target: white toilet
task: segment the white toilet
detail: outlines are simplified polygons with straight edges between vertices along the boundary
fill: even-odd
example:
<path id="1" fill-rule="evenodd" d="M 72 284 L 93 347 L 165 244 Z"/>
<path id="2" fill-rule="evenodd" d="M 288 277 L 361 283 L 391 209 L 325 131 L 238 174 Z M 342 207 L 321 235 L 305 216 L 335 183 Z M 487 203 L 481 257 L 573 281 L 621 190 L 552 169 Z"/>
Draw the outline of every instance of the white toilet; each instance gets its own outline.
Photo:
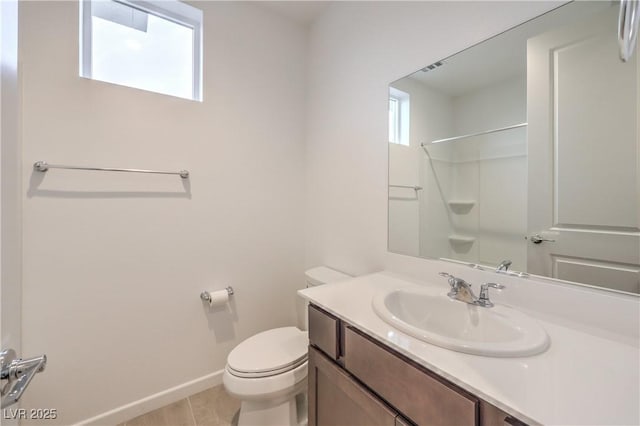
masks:
<path id="1" fill-rule="evenodd" d="M 269 330 L 259 333 L 247 339 L 234 348 L 229 355 L 223 376 L 223 383 L 228 393 L 241 401 L 241 405 L 238 426 L 283 426 L 306 425 L 307 421 L 306 395 L 307 385 L 307 367 L 308 337 L 307 332 L 294 327 L 283 327 Z M 351 277 L 340 272 L 321 266 L 305 271 L 307 287 L 340 281 Z M 307 329 L 306 314 L 303 329 Z"/>

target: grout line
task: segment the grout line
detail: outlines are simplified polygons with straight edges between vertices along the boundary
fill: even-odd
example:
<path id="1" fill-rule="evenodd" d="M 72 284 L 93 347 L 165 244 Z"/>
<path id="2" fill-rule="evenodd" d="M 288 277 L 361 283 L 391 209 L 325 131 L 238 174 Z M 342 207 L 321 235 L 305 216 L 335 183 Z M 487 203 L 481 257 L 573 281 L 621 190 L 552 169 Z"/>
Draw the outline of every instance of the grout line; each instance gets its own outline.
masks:
<path id="1" fill-rule="evenodd" d="M 197 424 L 194 413 L 193 414 L 193 409 L 190 401 L 190 397 L 188 397 L 186 398 L 193 423 L 193 426 L 197 426 Z"/>

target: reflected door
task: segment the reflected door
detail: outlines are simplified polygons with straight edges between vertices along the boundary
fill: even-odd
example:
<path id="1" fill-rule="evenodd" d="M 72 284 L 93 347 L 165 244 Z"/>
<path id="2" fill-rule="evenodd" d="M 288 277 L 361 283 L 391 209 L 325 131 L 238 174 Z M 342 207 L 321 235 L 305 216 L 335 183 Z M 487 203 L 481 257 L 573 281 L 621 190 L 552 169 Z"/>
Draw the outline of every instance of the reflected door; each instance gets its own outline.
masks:
<path id="1" fill-rule="evenodd" d="M 618 8 L 613 6 L 581 24 L 542 34 L 529 40 L 527 47 L 528 185 L 528 229 L 527 268 L 529 273 L 634 292 L 640 292 L 640 225 L 638 123 L 640 110 L 638 53 L 626 64 L 619 59 L 616 35 Z"/>

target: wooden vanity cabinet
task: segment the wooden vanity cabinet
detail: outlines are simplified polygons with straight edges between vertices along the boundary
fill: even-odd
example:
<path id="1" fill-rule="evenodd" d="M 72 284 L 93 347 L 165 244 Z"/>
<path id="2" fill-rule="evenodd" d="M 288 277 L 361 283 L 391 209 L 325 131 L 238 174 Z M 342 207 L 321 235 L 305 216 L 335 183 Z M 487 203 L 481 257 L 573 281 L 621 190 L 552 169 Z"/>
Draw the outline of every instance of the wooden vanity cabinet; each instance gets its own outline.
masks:
<path id="1" fill-rule="evenodd" d="M 318 307 L 309 305 L 309 426 L 376 426 L 380 425 L 401 426 L 418 425 L 441 426 L 527 426 L 486 402 L 447 381 L 429 370 L 378 342 L 359 330 Z"/>
<path id="2" fill-rule="evenodd" d="M 344 426 L 395 426 L 396 412 L 358 383 L 350 375 L 315 348 L 310 347 L 308 370 L 309 391 L 308 399 L 314 402 L 309 404 L 309 425 Z"/>

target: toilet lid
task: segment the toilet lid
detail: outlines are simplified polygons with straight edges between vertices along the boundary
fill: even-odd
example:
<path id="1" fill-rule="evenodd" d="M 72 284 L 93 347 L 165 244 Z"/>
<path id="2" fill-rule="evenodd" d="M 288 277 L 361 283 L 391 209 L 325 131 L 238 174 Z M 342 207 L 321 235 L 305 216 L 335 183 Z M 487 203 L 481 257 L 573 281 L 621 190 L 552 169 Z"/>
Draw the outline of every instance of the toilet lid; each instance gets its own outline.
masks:
<path id="1" fill-rule="evenodd" d="M 292 369 L 303 363 L 307 359 L 308 343 L 307 333 L 295 327 L 283 327 L 262 332 L 247 339 L 234 348 L 228 356 L 227 365 L 234 375 L 245 377 L 255 377 L 276 374 Z"/>

